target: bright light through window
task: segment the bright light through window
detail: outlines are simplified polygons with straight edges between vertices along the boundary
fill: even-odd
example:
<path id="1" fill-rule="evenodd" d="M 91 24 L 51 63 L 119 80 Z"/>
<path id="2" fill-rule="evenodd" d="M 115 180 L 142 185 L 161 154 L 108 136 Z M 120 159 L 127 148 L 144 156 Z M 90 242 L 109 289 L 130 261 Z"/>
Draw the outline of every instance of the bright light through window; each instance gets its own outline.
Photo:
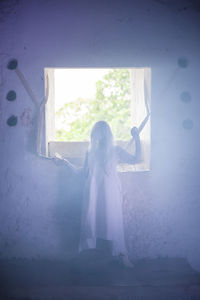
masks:
<path id="1" fill-rule="evenodd" d="M 56 114 L 55 118 L 56 140 L 59 141 L 82 141 L 89 140 L 90 131 L 95 122 L 101 120 L 107 121 L 110 125 L 114 135 L 115 139 L 126 140 L 130 138 L 131 117 L 130 108 L 131 102 L 130 71 L 127 69 L 56 69 L 54 74 L 55 78 L 55 108 Z"/>
<path id="2" fill-rule="evenodd" d="M 85 68 L 80 69 L 76 68 L 61 69 L 45 68 L 46 88 L 49 87 L 48 99 L 45 110 L 46 120 L 46 147 L 48 155 L 53 156 L 55 152 L 61 153 L 65 157 L 70 158 L 74 157 L 76 162 L 81 156 L 83 158 L 88 145 L 91 129 L 95 123 L 100 120 L 104 120 L 108 122 L 111 127 L 115 141 L 125 141 L 124 148 L 131 139 L 130 129 L 135 126 L 141 129 L 140 135 L 142 146 L 143 163 L 136 167 L 135 170 L 148 170 L 150 162 L 150 119 L 146 117 L 150 113 L 151 76 L 151 72 L 150 68 L 98 68 L 89 69 Z M 135 151 L 132 147 L 131 152 Z"/>

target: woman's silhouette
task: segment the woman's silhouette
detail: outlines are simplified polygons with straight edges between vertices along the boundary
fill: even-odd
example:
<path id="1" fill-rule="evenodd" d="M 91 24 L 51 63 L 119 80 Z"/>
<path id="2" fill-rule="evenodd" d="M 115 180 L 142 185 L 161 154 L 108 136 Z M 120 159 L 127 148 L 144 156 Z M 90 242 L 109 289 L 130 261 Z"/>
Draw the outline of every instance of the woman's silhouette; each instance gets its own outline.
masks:
<path id="1" fill-rule="evenodd" d="M 84 178 L 83 203 L 82 207 L 81 228 L 79 250 L 81 250 L 96 248 L 98 239 L 110 242 L 112 250 L 112 255 L 121 259 L 122 259 L 124 264 L 131 266 L 129 260 L 124 238 L 123 214 L 122 209 L 123 197 L 120 180 L 116 169 L 117 163 L 122 162 L 132 164 L 138 163 L 140 160 L 141 149 L 138 131 L 136 127 L 132 128 L 131 133 L 136 145 L 134 156 L 119 146 L 115 146 L 113 142 L 113 136 L 110 127 L 106 121 L 99 121 L 92 127 L 90 146 L 86 154 L 84 166 L 83 170 Z M 66 160 L 65 160 L 68 165 L 74 169 L 74 166 Z"/>

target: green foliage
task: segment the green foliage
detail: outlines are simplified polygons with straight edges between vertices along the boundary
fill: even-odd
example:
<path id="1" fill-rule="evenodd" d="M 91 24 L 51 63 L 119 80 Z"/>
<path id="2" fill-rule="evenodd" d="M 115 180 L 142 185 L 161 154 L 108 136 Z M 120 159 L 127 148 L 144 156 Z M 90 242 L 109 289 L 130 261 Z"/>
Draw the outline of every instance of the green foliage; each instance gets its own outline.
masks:
<path id="1" fill-rule="evenodd" d="M 130 139 L 130 74 L 128 69 L 113 69 L 104 76 L 102 80 L 97 81 L 96 86 L 96 94 L 95 99 L 78 99 L 74 102 L 68 102 L 61 108 L 60 108 L 56 114 L 56 123 L 60 124 L 60 129 L 57 129 L 56 134 L 57 141 L 78 141 L 89 140 L 90 131 L 96 121 L 103 120 L 107 121 L 110 125 L 115 138 L 121 140 L 126 140 Z"/>

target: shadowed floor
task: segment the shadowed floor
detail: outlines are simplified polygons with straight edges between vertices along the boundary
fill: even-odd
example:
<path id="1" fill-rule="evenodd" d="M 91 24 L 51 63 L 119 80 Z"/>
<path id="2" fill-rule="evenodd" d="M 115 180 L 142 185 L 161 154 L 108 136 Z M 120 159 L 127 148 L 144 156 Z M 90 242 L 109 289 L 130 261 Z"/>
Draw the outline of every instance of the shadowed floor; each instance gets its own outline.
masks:
<path id="1" fill-rule="evenodd" d="M 136 261 L 133 269 L 123 267 L 120 263 L 109 256 L 102 256 L 97 250 L 83 251 L 80 255 L 68 261 L 22 260 L 17 259 L 0 261 L 0 291 L 1 299 L 9 300 L 48 299 L 53 299 L 57 300 L 64 299 L 77 300 L 81 299 L 94 300 L 100 299 L 111 300 L 126 300 L 137 299 L 160 300 L 164 299 L 177 300 L 181 299 L 190 300 L 200 300 L 200 274 L 192 269 L 185 259 L 179 258 L 172 258 L 144 259 Z"/>

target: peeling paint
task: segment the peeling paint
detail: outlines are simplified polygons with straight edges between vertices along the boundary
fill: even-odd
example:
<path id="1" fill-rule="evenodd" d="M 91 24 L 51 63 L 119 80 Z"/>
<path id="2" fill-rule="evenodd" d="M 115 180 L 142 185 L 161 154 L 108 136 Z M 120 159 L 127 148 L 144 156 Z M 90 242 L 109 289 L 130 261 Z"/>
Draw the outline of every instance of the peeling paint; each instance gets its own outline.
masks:
<path id="1" fill-rule="evenodd" d="M 30 108 L 25 108 L 21 115 L 20 114 L 20 119 L 22 127 L 29 127 L 31 123 L 31 117 L 32 109 Z"/>

